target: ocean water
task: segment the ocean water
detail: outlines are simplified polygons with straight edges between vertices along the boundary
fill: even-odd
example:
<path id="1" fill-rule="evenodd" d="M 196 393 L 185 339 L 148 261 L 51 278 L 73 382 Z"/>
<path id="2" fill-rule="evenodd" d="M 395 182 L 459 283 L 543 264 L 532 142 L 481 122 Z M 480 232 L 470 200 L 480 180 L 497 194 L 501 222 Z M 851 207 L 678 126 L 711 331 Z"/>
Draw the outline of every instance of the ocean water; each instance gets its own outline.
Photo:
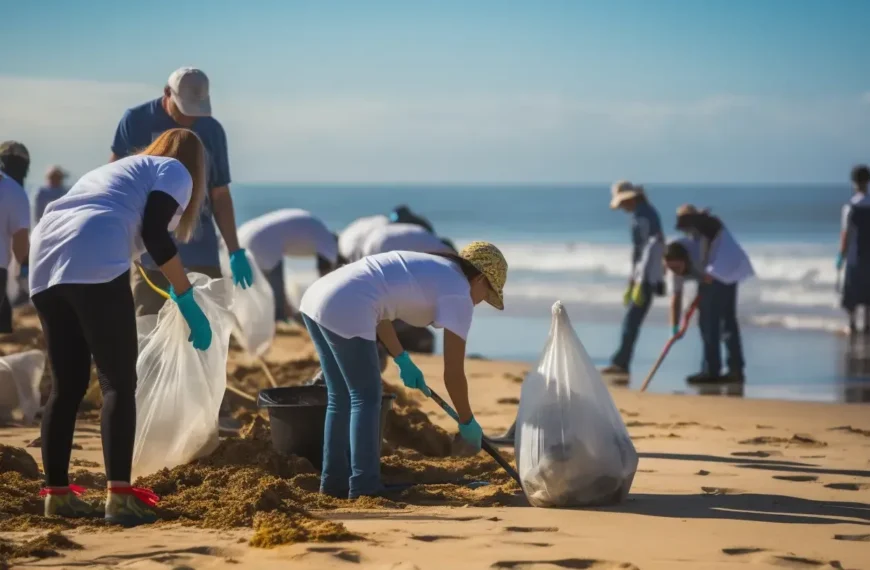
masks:
<path id="1" fill-rule="evenodd" d="M 235 184 L 233 193 L 240 222 L 281 207 L 300 207 L 314 212 L 337 232 L 359 216 L 385 213 L 402 202 L 431 220 L 438 234 L 453 239 L 459 246 L 478 238 L 500 245 L 510 265 L 505 313 L 478 308 L 468 350 L 488 357 L 535 362 L 546 342 L 552 302 L 563 300 L 580 337 L 593 359 L 604 365 L 616 346 L 623 312 L 622 297 L 630 266 L 629 225 L 627 214 L 610 210 L 608 185 L 544 186 L 379 185 L 375 186 L 290 185 L 250 186 Z M 685 202 L 709 208 L 722 219 L 749 253 L 758 276 L 741 287 L 739 315 L 743 327 L 748 379 L 744 390 L 731 389 L 734 396 L 860 401 L 870 400 L 868 351 L 836 333 L 846 324 L 835 290 L 839 279 L 834 266 L 842 207 L 852 194 L 848 183 L 836 185 L 729 186 L 648 185 L 648 195 L 660 213 L 668 238 L 678 237 L 673 229 L 676 208 Z M 696 372 L 700 363 L 700 341 L 696 332 L 691 332 L 671 352 L 650 388 L 657 392 L 692 392 L 683 381 L 686 375 Z M 632 385 L 639 384 L 668 338 L 667 298 L 658 298 L 654 304 L 641 335 L 632 367 Z M 289 277 L 303 287 L 314 279 L 313 262 L 296 260 L 288 264 Z"/>

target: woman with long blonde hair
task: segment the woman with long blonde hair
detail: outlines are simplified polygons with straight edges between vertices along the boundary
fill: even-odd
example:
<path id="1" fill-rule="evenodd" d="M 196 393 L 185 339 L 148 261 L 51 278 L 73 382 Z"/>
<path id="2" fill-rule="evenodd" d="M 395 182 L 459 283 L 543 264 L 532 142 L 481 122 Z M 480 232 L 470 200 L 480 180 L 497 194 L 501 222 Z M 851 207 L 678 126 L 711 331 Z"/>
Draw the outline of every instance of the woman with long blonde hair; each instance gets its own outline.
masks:
<path id="1" fill-rule="evenodd" d="M 91 506 L 77 498 L 81 489 L 69 485 L 68 472 L 77 409 L 88 387 L 92 357 L 97 367 L 103 396 L 102 438 L 108 485 L 105 519 L 118 525 L 133 526 L 157 520 L 151 508 L 157 500 L 153 493 L 130 486 L 136 420 L 135 397 L 138 348 L 135 311 L 129 276 L 131 264 L 147 251 L 171 284 L 170 294 L 190 327 L 190 342 L 199 350 L 209 349 L 212 328 L 197 303 L 170 232 L 183 242 L 192 236 L 206 189 L 206 154 L 198 136 L 186 128 L 166 131 L 140 153 L 98 168 L 84 175 L 65 196 L 51 203 L 33 232 L 30 253 L 30 291 L 45 334 L 54 379 L 42 422 L 42 455 L 45 474 L 45 514 L 68 517 L 95 516 Z"/>

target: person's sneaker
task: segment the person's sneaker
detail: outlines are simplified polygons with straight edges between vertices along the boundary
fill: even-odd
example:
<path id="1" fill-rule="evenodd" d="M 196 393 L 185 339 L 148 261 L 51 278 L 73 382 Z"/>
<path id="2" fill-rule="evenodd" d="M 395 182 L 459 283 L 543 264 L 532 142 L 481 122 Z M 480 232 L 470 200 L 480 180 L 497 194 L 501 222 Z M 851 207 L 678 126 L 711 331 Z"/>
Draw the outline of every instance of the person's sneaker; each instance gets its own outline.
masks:
<path id="1" fill-rule="evenodd" d="M 629 371 L 625 368 L 616 364 L 612 364 L 598 369 L 602 375 L 611 376 L 616 376 L 625 377 L 629 376 Z"/>
<path id="2" fill-rule="evenodd" d="M 688 376 L 686 379 L 687 383 L 692 384 L 713 384 L 727 382 L 728 378 L 718 375 L 702 372 Z"/>
<path id="3" fill-rule="evenodd" d="M 736 371 L 729 371 L 725 377 L 726 380 L 733 383 L 745 383 L 745 375 L 742 369 Z"/>
<path id="4" fill-rule="evenodd" d="M 81 495 L 85 492 L 85 488 L 74 485 L 71 485 L 65 488 L 45 488 L 40 491 L 40 496 L 44 498 L 44 516 L 58 516 L 68 518 L 87 518 L 97 516 L 94 507 L 88 503 L 78 498 Z"/>
<path id="5" fill-rule="evenodd" d="M 105 519 L 108 523 L 128 527 L 132 527 L 156 522 L 158 518 L 157 514 L 152 510 L 159 500 L 158 496 L 148 489 L 132 487 L 109 488 L 105 511 Z"/>

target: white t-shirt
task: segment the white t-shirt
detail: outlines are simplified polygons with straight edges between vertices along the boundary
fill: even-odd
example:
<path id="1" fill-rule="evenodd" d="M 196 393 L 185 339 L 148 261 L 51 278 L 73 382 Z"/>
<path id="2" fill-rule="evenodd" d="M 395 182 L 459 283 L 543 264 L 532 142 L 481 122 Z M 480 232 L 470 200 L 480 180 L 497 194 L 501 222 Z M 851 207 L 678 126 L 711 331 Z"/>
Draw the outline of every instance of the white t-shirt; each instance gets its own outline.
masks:
<path id="1" fill-rule="evenodd" d="M 435 235 L 416 224 L 403 224 L 398 223 L 382 226 L 374 229 L 370 232 L 361 249 L 362 257 L 392 251 L 406 251 L 426 253 L 454 253 L 452 249 L 444 243 Z"/>
<path id="2" fill-rule="evenodd" d="M 858 264 L 857 254 L 857 232 L 854 227 L 849 224 L 849 217 L 853 208 L 870 208 L 870 194 L 862 194 L 856 193 L 843 208 L 841 223 L 842 230 L 847 232 L 847 264 L 854 265 Z"/>
<path id="3" fill-rule="evenodd" d="M 380 215 L 366 217 L 360 218 L 351 223 L 341 232 L 338 242 L 338 247 L 340 255 L 348 261 L 357 261 L 363 257 L 361 251 L 365 241 L 371 232 L 376 229 L 389 224 L 390 222 L 387 216 Z"/>
<path id="4" fill-rule="evenodd" d="M 471 325 L 474 306 L 470 294 L 470 284 L 457 265 L 446 258 L 415 252 L 389 252 L 368 257 L 338 269 L 315 282 L 305 293 L 301 302 L 300 311 L 323 327 L 344 338 L 360 338 L 375 341 L 377 324 L 383 320 L 401 320 L 414 327 L 432 326 L 446 329 L 466 340 Z"/>
<path id="5" fill-rule="evenodd" d="M 141 225 L 148 196 L 151 191 L 162 191 L 177 200 L 179 208 L 168 229 L 174 230 L 191 197 L 192 179 L 186 168 L 174 158 L 134 155 L 100 167 L 82 176 L 65 196 L 49 204 L 42 219 L 34 229 L 31 239 L 30 262 L 30 287 L 32 296 L 59 283 L 103 283 L 111 281 L 130 269 L 131 262 L 146 252 L 141 237 Z"/>
<path id="6" fill-rule="evenodd" d="M 338 254 L 336 239 L 322 221 L 307 211 L 300 209 L 282 209 L 256 218 L 245 223 L 238 230 L 240 244 L 251 253 L 260 268 L 265 272 L 275 268 L 285 255 L 293 257 L 322 256 L 334 264 Z"/>
<path id="7" fill-rule="evenodd" d="M 683 245 L 689 253 L 692 266 L 688 275 L 683 277 L 677 276 L 670 272 L 670 284 L 672 292 L 677 293 L 682 292 L 684 279 L 697 279 L 700 275 L 700 269 L 722 283 L 729 284 L 739 283 L 754 276 L 754 269 L 748 256 L 727 228 L 723 227 L 709 247 L 709 251 L 705 252 L 706 238 L 683 238 L 677 241 Z M 706 254 L 706 266 L 703 258 Z"/>
<path id="8" fill-rule="evenodd" d="M 12 236 L 20 230 L 30 228 L 30 205 L 26 192 L 18 182 L 0 171 L 0 269 L 7 269 L 11 258 Z"/>

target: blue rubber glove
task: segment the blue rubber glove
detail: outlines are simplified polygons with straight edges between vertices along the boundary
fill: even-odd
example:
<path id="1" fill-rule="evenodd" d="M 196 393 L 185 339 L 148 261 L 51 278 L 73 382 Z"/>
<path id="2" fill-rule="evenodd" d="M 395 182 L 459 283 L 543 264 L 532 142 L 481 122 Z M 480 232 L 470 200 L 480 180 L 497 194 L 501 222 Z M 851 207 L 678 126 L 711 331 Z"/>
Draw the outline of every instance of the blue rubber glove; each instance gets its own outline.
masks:
<path id="1" fill-rule="evenodd" d="M 22 279 L 27 279 L 29 276 L 29 266 L 30 265 L 26 264 L 25 265 L 21 265 L 19 271 L 19 278 Z"/>
<path id="2" fill-rule="evenodd" d="M 842 267 L 845 261 L 844 257 L 842 253 L 838 253 L 837 256 L 835 264 L 836 269 L 838 270 L 842 269 Z"/>
<path id="3" fill-rule="evenodd" d="M 406 351 L 393 359 L 400 369 L 400 376 L 405 386 L 412 389 L 419 389 L 428 397 L 431 393 L 425 383 L 422 371 L 414 364 Z"/>
<path id="4" fill-rule="evenodd" d="M 186 291 L 186 292 L 179 296 L 175 294 L 174 288 L 170 288 L 170 297 L 177 305 L 182 315 L 186 321 L 191 331 L 188 339 L 196 349 L 203 351 L 209 349 L 212 339 L 212 331 L 208 319 L 198 305 L 193 294 L 193 286 Z"/>
<path id="5" fill-rule="evenodd" d="M 243 289 L 250 287 L 253 283 L 253 273 L 244 249 L 240 249 L 230 253 L 230 265 L 234 284 L 239 285 Z"/>
<path id="6" fill-rule="evenodd" d="M 474 417 L 472 417 L 466 424 L 459 423 L 459 432 L 461 437 L 478 452 L 481 448 L 483 434 L 482 429 Z"/>

